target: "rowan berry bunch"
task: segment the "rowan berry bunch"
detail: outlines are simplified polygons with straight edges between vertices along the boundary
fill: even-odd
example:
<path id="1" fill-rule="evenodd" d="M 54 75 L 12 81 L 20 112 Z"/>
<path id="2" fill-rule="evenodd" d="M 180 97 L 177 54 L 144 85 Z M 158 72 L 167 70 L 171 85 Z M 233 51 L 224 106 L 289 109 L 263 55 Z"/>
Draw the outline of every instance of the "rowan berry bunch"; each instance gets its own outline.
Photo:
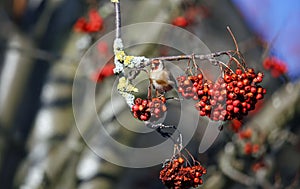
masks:
<path id="1" fill-rule="evenodd" d="M 215 121 L 223 121 L 235 119 L 241 120 L 250 111 L 255 109 L 255 105 L 257 101 L 263 99 L 266 90 L 258 84 L 263 81 L 263 73 L 260 72 L 256 74 L 252 68 L 245 69 L 243 68 L 237 68 L 234 72 L 229 68 L 224 71 L 224 77 L 218 79 L 214 82 L 203 79 L 203 74 L 194 75 L 186 77 L 187 76 L 180 76 L 177 78 L 178 82 L 178 91 L 183 97 L 188 99 L 191 98 L 198 101 L 195 105 L 195 107 L 199 112 L 199 116 L 206 116 Z"/>
<path id="2" fill-rule="evenodd" d="M 244 148 L 243 151 L 245 155 L 253 155 L 257 154 L 260 150 L 260 146 L 258 144 L 254 144 L 250 142 L 248 142 L 244 144 Z"/>
<path id="3" fill-rule="evenodd" d="M 271 71 L 271 75 L 276 78 L 283 75 L 287 73 L 287 68 L 286 63 L 275 56 L 269 56 L 271 57 L 267 57 L 263 62 L 263 67 L 267 70 Z"/>
<path id="4" fill-rule="evenodd" d="M 161 118 L 167 110 L 167 108 L 165 104 L 166 102 L 166 98 L 163 96 L 159 97 L 156 97 L 149 100 L 147 99 L 136 98 L 132 107 L 133 116 L 138 119 L 142 121 L 146 121 L 150 119 L 151 118 L 150 122 L 151 121 L 155 121 Z"/>
<path id="5" fill-rule="evenodd" d="M 146 121 L 149 120 L 151 115 L 149 106 L 148 103 L 149 105 L 149 100 L 146 99 L 136 98 L 134 102 L 134 105 L 132 107 L 133 116 L 138 119 L 142 121 Z"/>
<path id="6" fill-rule="evenodd" d="M 244 70 L 242 69 L 236 69 L 235 73 L 233 72 L 227 72 L 224 76 L 224 81 L 226 85 L 227 94 L 226 105 L 227 114 L 226 117 L 227 120 L 237 119 L 242 120 L 242 118 L 248 114 L 248 112 L 255 109 L 255 106 L 258 100 L 264 99 L 264 94 L 266 94 L 266 89 L 258 84 L 262 82 L 264 74 L 260 72 L 256 73 L 253 68 L 249 68 Z"/>
<path id="7" fill-rule="evenodd" d="M 150 121 L 155 121 L 161 118 L 167 110 L 167 108 L 165 104 L 166 102 L 166 98 L 163 96 L 159 97 L 156 97 L 151 99 L 151 101 L 149 101 L 148 105 L 150 109 L 151 115 Z"/>
<path id="8" fill-rule="evenodd" d="M 89 10 L 88 15 L 88 19 L 82 17 L 78 19 L 74 26 L 75 31 L 88 33 L 99 32 L 103 27 L 103 19 L 97 10 L 93 8 L 94 9 Z"/>
<path id="9" fill-rule="evenodd" d="M 179 156 L 180 157 L 176 158 L 169 162 L 165 166 L 161 171 L 160 174 L 160 178 L 166 187 L 170 188 L 179 189 L 186 189 L 192 187 L 197 187 L 203 183 L 203 181 L 201 177 L 205 174 L 206 174 L 206 169 L 198 163 L 199 164 L 193 166 L 185 164 L 185 160 L 183 157 Z"/>

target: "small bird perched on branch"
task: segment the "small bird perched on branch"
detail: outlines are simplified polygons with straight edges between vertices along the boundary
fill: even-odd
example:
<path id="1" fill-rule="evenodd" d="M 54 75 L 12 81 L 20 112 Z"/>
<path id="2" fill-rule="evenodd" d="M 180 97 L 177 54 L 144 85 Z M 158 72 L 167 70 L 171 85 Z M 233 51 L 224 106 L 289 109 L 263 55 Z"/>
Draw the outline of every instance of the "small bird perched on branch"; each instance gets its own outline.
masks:
<path id="1" fill-rule="evenodd" d="M 162 93 L 171 90 L 173 87 L 174 82 L 170 80 L 169 73 L 165 68 L 165 67 L 162 61 L 160 60 L 153 60 L 151 64 L 150 77 L 150 79 L 152 83 L 154 88 L 160 93 Z"/>

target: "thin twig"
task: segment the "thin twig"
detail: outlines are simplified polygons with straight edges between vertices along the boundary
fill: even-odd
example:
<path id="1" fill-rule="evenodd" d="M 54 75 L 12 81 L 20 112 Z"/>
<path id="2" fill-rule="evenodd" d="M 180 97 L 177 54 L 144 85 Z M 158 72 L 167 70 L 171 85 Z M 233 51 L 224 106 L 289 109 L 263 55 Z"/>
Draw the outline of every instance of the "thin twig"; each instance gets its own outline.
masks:
<path id="1" fill-rule="evenodd" d="M 239 48 L 236 40 L 234 36 L 232 31 L 231 30 L 229 26 L 227 26 L 227 29 L 231 36 L 235 45 L 236 51 L 238 54 L 239 52 Z"/>
<path id="2" fill-rule="evenodd" d="M 115 9 L 115 16 L 116 32 L 116 38 L 121 38 L 121 19 L 120 4 L 120 0 L 119 0 L 114 3 Z"/>
<path id="3" fill-rule="evenodd" d="M 219 65 L 223 66 L 227 69 L 231 71 L 233 74 L 234 72 L 228 65 L 223 62 L 218 60 L 213 60 L 217 62 L 217 65 Z"/>
<path id="4" fill-rule="evenodd" d="M 245 68 L 235 57 L 231 57 L 231 61 L 232 60 L 240 67 L 245 71 L 243 72 L 246 72 Z"/>
<path id="5" fill-rule="evenodd" d="M 193 165 L 195 165 L 195 161 L 196 162 L 194 158 L 190 152 L 185 148 L 184 149 L 191 158 L 193 161 Z"/>
<path id="6" fill-rule="evenodd" d="M 187 60 L 189 59 L 190 61 L 193 57 L 194 56 L 195 59 L 204 60 L 208 60 L 212 58 L 217 57 L 224 55 L 228 55 L 231 51 L 219 51 L 221 52 L 210 53 L 212 54 L 200 55 L 194 55 L 195 54 L 187 55 L 183 55 L 169 56 L 157 57 L 151 58 L 151 60 L 155 60 L 172 61 Z"/>
<path id="7" fill-rule="evenodd" d="M 188 159 L 184 154 L 180 154 L 180 156 L 181 156 L 186 160 L 187 164 L 187 165 L 191 167 L 192 165 Z"/>

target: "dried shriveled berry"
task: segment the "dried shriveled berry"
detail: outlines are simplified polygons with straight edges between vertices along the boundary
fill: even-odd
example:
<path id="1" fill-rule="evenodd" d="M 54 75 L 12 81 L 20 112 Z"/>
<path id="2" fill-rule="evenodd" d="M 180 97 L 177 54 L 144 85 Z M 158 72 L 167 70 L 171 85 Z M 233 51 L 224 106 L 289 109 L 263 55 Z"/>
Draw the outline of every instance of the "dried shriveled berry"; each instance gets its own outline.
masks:
<path id="1" fill-rule="evenodd" d="M 201 177 L 205 174 L 206 174 L 206 169 L 202 166 L 199 164 L 191 166 L 187 166 L 183 163 L 185 162 L 184 158 L 180 157 L 178 159 L 174 159 L 171 161 L 161 170 L 160 174 L 160 178 L 165 186 L 169 188 L 178 189 L 187 189 L 193 187 L 197 187 L 203 183 L 203 181 Z"/>

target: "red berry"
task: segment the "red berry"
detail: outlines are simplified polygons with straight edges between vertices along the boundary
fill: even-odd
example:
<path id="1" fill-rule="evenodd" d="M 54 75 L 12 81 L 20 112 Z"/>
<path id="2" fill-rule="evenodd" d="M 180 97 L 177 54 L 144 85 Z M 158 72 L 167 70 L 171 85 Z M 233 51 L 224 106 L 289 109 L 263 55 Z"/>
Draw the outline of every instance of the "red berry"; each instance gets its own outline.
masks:
<path id="1" fill-rule="evenodd" d="M 210 104 L 213 106 L 215 106 L 217 102 L 215 101 L 217 100 L 212 100 L 214 99 L 210 100 Z"/>
<path id="2" fill-rule="evenodd" d="M 257 90 L 256 87 L 251 87 L 251 91 L 250 89 L 251 93 L 256 93 Z"/>
<path id="3" fill-rule="evenodd" d="M 249 98 L 253 98 L 254 94 L 253 96 L 253 93 L 249 92 L 251 93 L 247 93 L 247 95 Z"/>
<path id="4" fill-rule="evenodd" d="M 240 101 L 238 100 L 234 100 L 233 102 L 233 106 L 236 107 L 240 105 Z"/>
<path id="5" fill-rule="evenodd" d="M 266 89 L 263 89 L 263 94 L 266 94 Z"/>
<path id="6" fill-rule="evenodd" d="M 240 91 L 239 87 L 235 87 L 234 89 L 234 93 L 238 94 Z"/>
<path id="7" fill-rule="evenodd" d="M 254 73 L 254 69 L 252 68 L 248 68 L 247 71 L 249 73 Z"/>
<path id="8" fill-rule="evenodd" d="M 148 116 L 142 114 L 140 117 L 140 120 L 144 121 L 148 120 Z"/>
<path id="9" fill-rule="evenodd" d="M 252 153 L 257 153 L 258 152 L 260 148 L 258 144 L 254 144 L 252 147 Z"/>
<path id="10" fill-rule="evenodd" d="M 237 98 L 236 94 L 232 93 L 229 93 L 227 97 L 230 99 L 236 99 Z"/>
<path id="11" fill-rule="evenodd" d="M 256 97 L 257 100 L 263 99 L 263 95 L 261 94 L 257 94 Z"/>
<path id="12" fill-rule="evenodd" d="M 148 104 L 148 100 L 143 100 L 141 104 L 144 106 L 146 106 Z"/>
<path id="13" fill-rule="evenodd" d="M 200 182 L 199 178 L 195 177 L 197 178 L 194 178 L 193 182 L 194 180 L 194 183 L 198 184 Z"/>
<path id="14" fill-rule="evenodd" d="M 244 79 L 243 81 L 243 85 L 247 86 L 247 85 L 251 84 L 250 83 L 248 79 Z"/>
<path id="15" fill-rule="evenodd" d="M 197 87 L 194 86 L 192 89 L 192 90 L 195 94 L 198 90 Z"/>
<path id="16" fill-rule="evenodd" d="M 225 76 L 224 74 L 224 80 L 227 84 L 228 83 L 231 81 L 231 76 L 226 74 Z"/>
<path id="17" fill-rule="evenodd" d="M 132 107 L 132 111 L 138 111 L 139 110 L 139 106 L 137 105 L 133 105 Z"/>
<path id="18" fill-rule="evenodd" d="M 258 83 L 262 82 L 263 78 L 259 76 L 256 77 L 257 83 Z"/>
<path id="19" fill-rule="evenodd" d="M 257 89 L 257 93 L 262 94 L 263 92 L 263 88 L 262 87 L 258 87 Z"/>
<path id="20" fill-rule="evenodd" d="M 200 116 L 205 116 L 207 114 L 205 112 L 201 110 L 199 113 Z"/>
<path id="21" fill-rule="evenodd" d="M 178 160 L 179 163 L 182 164 L 184 163 L 184 159 L 181 157 L 179 157 Z"/>
<path id="22" fill-rule="evenodd" d="M 241 104 L 243 107 L 247 107 L 247 103 L 246 102 L 242 102 Z"/>
<path id="23" fill-rule="evenodd" d="M 251 86 L 247 85 L 249 86 L 245 86 L 244 90 L 245 88 L 245 92 L 246 90 L 247 92 L 251 91 Z"/>
<path id="24" fill-rule="evenodd" d="M 235 113 L 237 113 L 241 110 L 237 107 L 234 107 L 233 112 Z"/>
<path id="25" fill-rule="evenodd" d="M 210 111 L 211 110 L 211 106 L 209 105 L 205 105 L 205 107 L 204 107 L 206 111 Z"/>
<path id="26" fill-rule="evenodd" d="M 242 70 L 240 69 L 236 69 L 236 73 L 237 75 L 241 75 L 242 74 Z"/>
<path id="27" fill-rule="evenodd" d="M 214 118 L 215 117 L 218 117 L 220 114 L 220 112 L 215 110 L 213 113 Z"/>
<path id="28" fill-rule="evenodd" d="M 160 114 L 161 112 L 161 110 L 157 108 L 154 109 L 154 114 Z"/>
<path id="29" fill-rule="evenodd" d="M 178 92 L 181 93 L 183 92 L 183 88 L 182 87 L 178 87 Z"/>
<path id="30" fill-rule="evenodd" d="M 258 76 L 263 78 L 264 76 L 265 75 L 261 72 L 258 72 L 257 75 Z"/>
<path id="31" fill-rule="evenodd" d="M 225 117 L 227 113 L 227 111 L 226 110 L 222 110 L 221 113 L 222 116 Z"/>
<path id="32" fill-rule="evenodd" d="M 200 96 L 204 95 L 204 91 L 202 90 L 198 90 L 198 93 L 196 93 Z"/>
<path id="33" fill-rule="evenodd" d="M 189 24 L 188 23 L 186 18 L 182 16 L 180 16 L 176 17 L 174 20 L 173 18 L 172 24 L 179 27 L 185 27 Z"/>
<path id="34" fill-rule="evenodd" d="M 231 100 L 227 100 L 226 103 L 227 105 L 231 105 L 233 101 Z"/>
<path id="35" fill-rule="evenodd" d="M 247 74 L 243 73 L 242 72 L 241 77 L 242 79 L 246 79 L 247 78 Z"/>
<path id="36" fill-rule="evenodd" d="M 244 86 L 242 81 L 238 81 L 237 84 L 238 89 L 239 88 L 243 88 L 243 86 Z"/>
<path id="37" fill-rule="evenodd" d="M 224 101 L 224 97 L 223 96 L 219 96 L 218 99 L 219 103 L 220 102 Z"/>
<path id="38" fill-rule="evenodd" d="M 248 143 L 245 144 L 244 148 L 244 152 L 246 155 L 250 155 L 252 152 L 252 144 L 248 142 Z"/>
<path id="39" fill-rule="evenodd" d="M 142 111 L 143 110 L 145 106 L 141 105 L 138 106 L 139 111 Z"/>
<path id="40" fill-rule="evenodd" d="M 240 89 L 239 94 L 243 96 L 243 94 L 244 96 L 246 92 L 245 91 L 245 90 L 241 90 Z"/>
<path id="41" fill-rule="evenodd" d="M 201 100 L 200 102 L 199 100 L 199 104 L 202 108 L 203 107 L 207 104 L 205 102 Z"/>
<path id="42" fill-rule="evenodd" d="M 232 74 L 232 76 L 231 74 L 232 80 L 237 81 L 238 80 L 238 76 L 236 74 Z"/>
<path id="43" fill-rule="evenodd" d="M 230 85 L 229 85 L 225 88 L 230 92 L 234 90 L 234 87 Z"/>

